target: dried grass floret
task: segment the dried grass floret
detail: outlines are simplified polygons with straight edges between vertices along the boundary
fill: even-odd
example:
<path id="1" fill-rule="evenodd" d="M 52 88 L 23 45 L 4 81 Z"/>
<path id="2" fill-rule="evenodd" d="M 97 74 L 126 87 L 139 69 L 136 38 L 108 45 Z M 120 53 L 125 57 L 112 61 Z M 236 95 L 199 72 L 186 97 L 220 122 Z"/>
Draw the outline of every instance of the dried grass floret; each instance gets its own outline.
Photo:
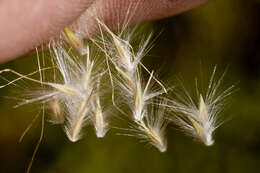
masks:
<path id="1" fill-rule="evenodd" d="M 131 42 L 133 32 L 129 32 L 125 33 L 121 32 L 117 35 L 112 32 L 107 26 L 98 19 L 100 26 L 104 28 L 108 35 L 107 39 L 103 36 L 100 42 L 96 41 L 97 44 L 101 42 L 102 49 L 109 58 L 109 60 L 116 70 L 116 74 L 114 74 L 113 81 L 119 87 L 119 91 L 121 96 L 124 100 L 126 105 L 131 109 L 132 114 L 124 113 L 126 115 L 137 125 L 136 127 L 144 138 L 149 139 L 150 142 L 162 152 L 166 150 L 166 146 L 164 137 L 161 131 L 158 130 L 158 126 L 152 123 L 155 122 L 160 122 L 155 119 L 160 119 L 165 121 L 165 119 L 160 117 L 154 116 L 149 112 L 148 107 L 152 99 L 166 92 L 165 90 L 159 81 L 154 79 L 154 72 L 150 72 L 141 64 L 141 60 L 145 55 L 147 48 L 149 42 L 151 38 L 151 33 L 147 38 L 143 45 L 139 45 L 137 50 L 132 47 Z M 149 79 L 145 83 L 141 73 L 142 69 L 146 70 L 149 74 Z M 151 84 L 157 83 L 156 84 L 163 88 L 155 91 L 151 90 Z M 152 116 L 153 116 L 153 121 L 150 121 Z M 164 130 L 164 127 L 159 129 Z"/>
<path id="2" fill-rule="evenodd" d="M 86 46 L 87 53 L 85 57 L 78 57 L 71 54 L 64 48 L 58 44 L 53 44 L 51 47 L 51 52 L 55 69 L 53 73 L 53 79 L 48 79 L 43 82 L 42 78 L 39 80 L 30 77 L 49 68 L 41 68 L 37 71 L 27 75 L 23 75 L 10 69 L 2 70 L 0 73 L 11 72 L 19 77 L 11 81 L 6 81 L 8 82 L 0 87 L 3 87 L 14 84 L 20 80 L 26 79 L 41 85 L 41 89 L 33 92 L 35 94 L 30 94 L 31 98 L 25 99 L 16 106 L 20 106 L 26 104 L 35 103 L 39 102 L 47 105 L 46 107 L 52 110 L 52 114 L 50 121 L 55 124 L 63 124 L 65 121 L 65 131 L 69 139 L 74 142 L 80 139 L 83 126 L 91 119 L 92 112 L 98 111 L 92 103 L 96 102 L 99 94 L 96 86 L 99 85 L 96 79 L 101 77 L 104 73 L 103 67 L 101 64 L 97 64 L 97 61 L 90 57 L 90 50 L 88 46 Z"/>
<path id="3" fill-rule="evenodd" d="M 167 99 L 168 103 L 163 106 L 170 107 L 175 116 L 170 117 L 170 119 L 177 124 L 188 134 L 201 141 L 207 146 L 213 145 L 214 142 L 213 137 L 213 132 L 223 123 L 219 119 L 220 113 L 222 113 L 226 103 L 226 99 L 233 93 L 234 89 L 234 85 L 229 87 L 224 90 L 221 90 L 221 86 L 225 73 L 219 78 L 216 77 L 216 67 L 215 65 L 213 72 L 209 81 L 207 90 L 204 95 L 199 89 L 196 81 L 197 100 L 193 99 L 185 88 L 183 88 L 182 95 L 175 94 L 175 99 Z"/>
<path id="4" fill-rule="evenodd" d="M 97 83 L 97 87 L 98 95 L 97 93 L 94 99 L 94 102 L 92 104 L 93 112 L 92 121 L 95 129 L 96 135 L 99 138 L 103 138 L 109 129 L 108 122 L 107 123 L 108 117 L 108 112 L 104 111 L 104 108 L 102 107 L 100 97 L 102 96 L 100 90 L 101 85 L 100 82 L 101 82 L 99 77 Z"/>

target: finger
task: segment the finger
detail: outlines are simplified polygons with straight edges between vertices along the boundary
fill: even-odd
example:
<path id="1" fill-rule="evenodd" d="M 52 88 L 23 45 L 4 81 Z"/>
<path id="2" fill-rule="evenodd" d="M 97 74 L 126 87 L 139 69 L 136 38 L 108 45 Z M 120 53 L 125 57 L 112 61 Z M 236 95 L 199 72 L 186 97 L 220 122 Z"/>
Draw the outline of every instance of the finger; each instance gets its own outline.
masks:
<path id="1" fill-rule="evenodd" d="M 45 41 L 56 34 L 58 34 L 63 28 L 71 23 L 88 7 L 89 7 L 93 0 L 1 0 L 0 5 L 0 63 L 13 59 L 24 54 Z"/>
<path id="2" fill-rule="evenodd" d="M 101 1 L 95 1 L 91 6 L 79 19 L 74 25 L 74 30 L 78 29 L 78 32 L 81 32 L 85 37 L 94 33 L 98 32 L 98 26 L 96 20 L 93 16 L 97 17 L 96 16 L 112 29 L 117 29 L 118 23 L 123 23 L 127 18 L 131 17 L 129 24 L 131 25 L 167 17 L 172 16 L 193 8 L 202 4 L 210 0 L 105 0 Z M 127 17 L 127 11 L 131 11 L 130 12 Z"/>

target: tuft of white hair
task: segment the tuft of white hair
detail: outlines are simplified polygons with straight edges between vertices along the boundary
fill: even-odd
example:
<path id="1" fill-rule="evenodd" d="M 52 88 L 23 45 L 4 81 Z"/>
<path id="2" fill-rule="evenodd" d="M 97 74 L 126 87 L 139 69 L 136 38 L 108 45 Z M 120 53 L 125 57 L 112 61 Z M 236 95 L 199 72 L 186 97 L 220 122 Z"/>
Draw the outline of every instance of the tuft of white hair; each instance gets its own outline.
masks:
<path id="1" fill-rule="evenodd" d="M 224 90 L 221 90 L 221 86 L 225 73 L 219 78 L 215 77 L 216 70 L 216 66 L 215 66 L 208 84 L 207 92 L 203 95 L 202 91 L 200 91 L 196 83 L 196 87 L 198 97 L 196 101 L 192 98 L 188 91 L 184 87 L 182 92 L 185 95 L 180 95 L 176 93 L 175 94 L 176 97 L 173 99 L 167 99 L 168 103 L 163 105 L 172 109 L 173 115 L 170 119 L 178 125 L 189 135 L 190 135 L 204 143 L 206 146 L 210 146 L 214 144 L 213 135 L 214 131 L 223 123 L 219 119 L 220 113 L 222 113 L 224 108 L 226 99 L 233 93 L 234 89 L 234 85 L 229 87 Z"/>
<path id="2" fill-rule="evenodd" d="M 162 84 L 154 77 L 154 72 L 150 72 L 141 62 L 141 60 L 146 54 L 149 48 L 148 48 L 152 35 L 150 34 L 142 41 L 138 44 L 137 49 L 134 49 L 131 44 L 132 39 L 134 31 L 130 32 L 125 32 L 123 31 L 118 34 L 113 33 L 107 26 L 98 19 L 97 20 L 100 25 L 108 34 L 108 38 L 101 37 L 101 41 L 96 41 L 97 44 L 101 42 L 101 47 L 104 52 L 107 56 L 110 62 L 113 66 L 115 68 L 116 72 L 112 78 L 117 78 L 112 82 L 119 86 L 119 93 L 124 102 L 131 110 L 132 114 L 125 113 L 136 125 L 139 132 L 141 134 L 136 136 L 142 136 L 154 146 L 158 148 L 161 152 L 166 151 L 166 142 L 162 131 L 166 128 L 161 128 L 161 125 L 164 124 L 165 118 L 160 115 L 153 115 L 149 112 L 148 107 L 151 103 L 154 98 L 166 92 L 166 90 Z M 149 79 L 145 82 L 141 72 L 143 70 L 147 71 L 149 75 Z M 152 84 L 157 84 L 163 89 L 156 90 L 152 90 Z"/>

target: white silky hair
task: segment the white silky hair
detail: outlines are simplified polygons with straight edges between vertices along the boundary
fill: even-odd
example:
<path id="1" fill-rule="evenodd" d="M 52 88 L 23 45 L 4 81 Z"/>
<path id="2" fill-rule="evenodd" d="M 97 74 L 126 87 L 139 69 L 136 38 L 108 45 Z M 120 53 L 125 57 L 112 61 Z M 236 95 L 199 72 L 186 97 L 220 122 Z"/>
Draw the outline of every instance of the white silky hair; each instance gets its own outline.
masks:
<path id="1" fill-rule="evenodd" d="M 110 127 L 108 120 L 111 113 L 105 110 L 103 94 L 106 87 L 111 89 L 113 106 L 122 114 L 127 116 L 130 124 L 129 132 L 133 132 L 133 135 L 153 146 L 163 153 L 167 150 L 167 141 L 165 137 L 166 128 L 169 122 L 173 122 L 180 126 L 185 132 L 209 146 L 214 143 L 213 136 L 214 131 L 223 123 L 219 121 L 219 116 L 222 112 L 225 106 L 225 100 L 233 91 L 234 85 L 224 90 L 221 89 L 225 72 L 220 78 L 216 78 L 216 68 L 215 66 L 208 84 L 206 93 L 202 92 L 196 85 L 197 97 L 195 100 L 188 91 L 183 87 L 181 93 L 174 91 L 174 99 L 167 96 L 168 91 L 160 81 L 155 76 L 155 72 L 148 70 L 142 62 L 142 57 L 143 59 L 151 48 L 152 38 L 152 33 L 147 34 L 135 42 L 135 47 L 132 43 L 138 28 L 129 29 L 128 25 L 130 19 L 126 20 L 123 24 L 122 30 L 117 33 L 111 31 L 101 20 L 97 18 L 101 33 L 98 39 L 90 38 L 93 44 L 97 46 L 100 52 L 103 52 L 103 59 L 102 63 L 98 63 L 99 57 L 95 57 L 89 45 L 84 43 L 83 37 L 75 34 L 66 27 L 64 30 L 67 42 L 81 55 L 75 56 L 70 49 L 66 49 L 63 44 L 56 43 L 50 44 L 51 58 L 53 62 L 53 67 L 40 67 L 37 71 L 24 75 L 17 72 L 11 69 L 5 69 L 0 71 L 0 77 L 5 81 L 5 85 L 0 85 L 1 88 L 11 85 L 17 86 L 16 83 L 21 80 L 27 80 L 41 85 L 41 89 L 36 91 L 31 91 L 30 97 L 24 99 L 15 106 L 20 106 L 37 102 L 42 104 L 49 105 L 46 108 L 52 111 L 50 122 L 63 125 L 65 133 L 70 141 L 75 142 L 79 140 L 83 135 L 83 128 L 90 124 L 94 127 L 97 138 L 101 138 L 105 136 Z M 115 94 L 128 107 L 130 111 L 123 111 L 117 105 L 115 101 Z M 1 75 L 4 73 L 11 73 L 18 76 L 16 79 L 9 81 Z M 52 79 L 49 79 L 41 73 L 53 69 Z M 108 75 L 112 86 L 107 87 L 106 82 L 101 82 L 103 77 Z M 40 80 L 35 79 L 31 76 L 40 73 Z M 146 80 L 144 76 L 144 72 L 148 74 Z M 172 112 L 172 116 L 168 116 L 168 112 Z M 108 67 L 104 70 L 104 64 Z M 130 11 L 126 12 L 129 16 Z"/>
<path id="2" fill-rule="evenodd" d="M 72 86 L 75 90 L 74 94 L 67 98 L 66 102 L 66 106 L 68 110 L 67 122 L 65 127 L 65 131 L 68 137 L 72 141 L 78 141 L 81 137 L 81 131 L 85 124 L 93 122 L 91 120 L 92 115 L 98 116 L 99 123 L 93 123 L 93 124 L 97 130 L 97 136 L 102 137 L 105 135 L 105 128 L 107 128 L 107 123 L 103 117 L 100 101 L 99 94 L 100 91 L 97 89 L 100 84 L 99 80 L 96 78 L 102 78 L 103 72 L 100 67 L 102 66 L 95 65 L 95 60 L 90 57 L 91 53 L 88 46 L 87 50 L 85 62 L 78 58 L 74 59 L 64 52 L 62 48 L 60 52 L 54 51 L 57 59 L 56 61 L 60 67 L 62 75 L 66 85 Z M 102 134 L 101 136 L 101 131 L 104 131 Z"/>
<path id="3" fill-rule="evenodd" d="M 100 26 L 107 33 L 108 37 L 101 36 L 101 40 L 96 41 L 97 44 L 101 44 L 100 46 L 104 52 L 108 57 L 109 61 L 113 66 L 115 68 L 116 72 L 111 78 L 113 84 L 119 86 L 119 92 L 125 103 L 131 110 L 131 114 L 125 113 L 134 123 L 136 128 L 140 134 L 136 136 L 143 138 L 148 141 L 162 152 L 166 151 L 167 146 L 165 137 L 163 131 L 166 129 L 162 127 L 166 120 L 164 116 L 160 114 L 159 115 L 157 110 L 153 113 L 149 111 L 148 107 L 151 103 L 153 99 L 162 94 L 166 92 L 166 90 L 162 84 L 154 77 L 154 71 L 150 72 L 141 62 L 141 60 L 146 54 L 149 48 L 148 46 L 152 38 L 152 34 L 150 34 L 137 45 L 135 50 L 131 44 L 134 30 L 133 32 L 125 31 L 127 32 L 122 31 L 118 34 L 113 33 L 107 26 L 98 19 L 97 20 Z M 141 72 L 143 70 L 147 71 L 149 75 L 149 79 L 145 82 Z M 158 90 L 152 90 L 152 85 L 158 85 L 162 88 Z M 156 108 L 160 109 L 159 107 Z"/>
<path id="4" fill-rule="evenodd" d="M 198 98 L 196 100 L 192 98 L 189 92 L 184 88 L 182 88 L 183 95 L 175 93 L 174 99 L 167 99 L 168 103 L 163 105 L 171 109 L 174 115 L 169 118 L 178 125 L 189 135 L 190 135 L 204 143 L 207 147 L 214 144 L 213 135 L 214 132 L 222 123 L 219 118 L 220 114 L 222 113 L 225 106 L 226 100 L 233 92 L 235 86 L 233 85 L 223 90 L 221 85 L 223 81 L 225 74 L 224 72 L 218 79 L 216 76 L 216 71 L 217 67 L 215 66 L 212 73 L 211 77 L 208 83 L 207 91 L 203 94 L 196 84 L 196 89 Z"/>
<path id="5" fill-rule="evenodd" d="M 96 89 L 98 83 L 96 78 L 101 78 L 104 73 L 102 64 L 97 63 L 92 55 L 88 46 L 86 48 L 87 52 L 85 56 L 76 57 L 71 54 L 59 44 L 53 43 L 50 47 L 50 51 L 53 59 L 55 72 L 53 72 L 53 77 L 55 80 L 46 78 L 46 81 L 34 79 L 31 76 L 44 70 L 40 66 L 38 71 L 31 73 L 27 75 L 23 75 L 10 69 L 2 70 L 0 73 L 9 72 L 19 76 L 15 79 L 0 87 L 4 87 L 15 83 L 22 79 L 26 79 L 33 82 L 41 84 L 41 89 L 36 91 L 30 91 L 35 94 L 30 94 L 31 98 L 22 99 L 22 101 L 16 105 L 18 107 L 27 104 L 40 102 L 49 106 L 45 106 L 53 110 L 50 122 L 57 124 L 64 124 L 65 131 L 69 139 L 74 142 L 80 139 L 82 135 L 81 131 L 84 126 L 90 122 L 91 116 L 97 111 L 92 103 L 99 99 L 100 93 L 103 92 Z M 103 111 L 98 109 L 100 117 L 102 115 L 100 111 Z M 98 106 L 101 107 L 100 102 L 98 102 Z M 107 125 L 107 122 L 103 123 Z"/>

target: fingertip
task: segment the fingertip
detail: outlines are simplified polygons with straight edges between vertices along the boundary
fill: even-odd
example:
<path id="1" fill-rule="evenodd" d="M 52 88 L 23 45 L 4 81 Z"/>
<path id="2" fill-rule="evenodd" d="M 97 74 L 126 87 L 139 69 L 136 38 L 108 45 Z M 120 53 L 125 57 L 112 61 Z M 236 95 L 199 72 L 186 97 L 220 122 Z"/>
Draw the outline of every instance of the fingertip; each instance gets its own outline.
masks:
<path id="1" fill-rule="evenodd" d="M 1 37 L 0 42 L 0 63 L 8 61 L 21 56 L 35 47 L 45 42 L 50 38 L 60 33 L 63 28 L 73 22 L 83 12 L 89 7 L 94 0 L 29 0 L 25 1 L 17 0 L 2 0 L 0 7 L 0 27 L 1 25 L 0 34 Z"/>
<path id="2" fill-rule="evenodd" d="M 124 23 L 124 21 L 129 20 L 129 25 L 133 25 L 148 21 L 155 20 L 176 15 L 183 12 L 196 7 L 200 5 L 209 1 L 210 0 L 141 0 L 123 0 L 125 1 L 119 0 L 106 0 L 102 1 L 95 1 L 87 11 L 81 15 L 78 21 L 74 23 L 73 27 L 81 33 L 83 37 L 87 37 L 99 32 L 98 24 L 95 18 L 97 17 L 101 20 L 111 29 L 118 29 L 118 23 Z M 131 14 L 126 14 L 130 11 Z"/>

